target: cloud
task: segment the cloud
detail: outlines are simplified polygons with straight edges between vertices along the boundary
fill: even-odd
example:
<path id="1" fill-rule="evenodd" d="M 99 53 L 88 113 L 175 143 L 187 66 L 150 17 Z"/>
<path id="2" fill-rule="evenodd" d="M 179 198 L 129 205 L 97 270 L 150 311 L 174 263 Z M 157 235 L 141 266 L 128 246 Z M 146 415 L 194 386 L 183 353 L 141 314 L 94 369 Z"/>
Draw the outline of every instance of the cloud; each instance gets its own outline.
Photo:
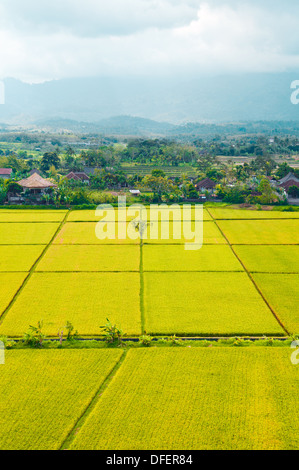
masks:
<path id="1" fill-rule="evenodd" d="M 169 28 L 188 23 L 196 14 L 198 1 L 193 0 L 84 0 L 2 0 L 1 7 L 0 26 L 10 25 L 13 29 L 32 34 L 50 34 L 62 32 L 67 32 L 75 36 L 88 37 L 99 37 L 107 35 L 125 35 L 146 29 L 150 27 Z"/>
<path id="2" fill-rule="evenodd" d="M 15 0 L 0 0 L 0 59 L 2 76 L 13 76 L 28 81 L 33 81 L 76 76 L 143 75 L 150 76 L 160 74 L 181 76 L 185 78 L 205 73 L 270 72 L 297 70 L 299 66 L 299 1 L 287 0 L 283 3 L 279 0 L 118 0 L 105 1 L 93 0 L 59 0 L 45 1 L 29 0 L 23 2 Z"/>

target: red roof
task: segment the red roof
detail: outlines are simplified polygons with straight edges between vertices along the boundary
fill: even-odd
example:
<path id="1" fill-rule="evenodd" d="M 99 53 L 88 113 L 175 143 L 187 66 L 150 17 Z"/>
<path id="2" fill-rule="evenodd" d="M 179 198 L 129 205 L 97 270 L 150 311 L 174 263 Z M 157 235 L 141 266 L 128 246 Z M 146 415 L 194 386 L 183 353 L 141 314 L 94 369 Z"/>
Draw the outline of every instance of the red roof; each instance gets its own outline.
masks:
<path id="1" fill-rule="evenodd" d="M 196 189 L 197 188 L 214 189 L 216 186 L 216 182 L 208 178 L 206 178 L 202 180 L 195 185 Z"/>
<path id="2" fill-rule="evenodd" d="M 10 168 L 0 168 L 0 175 L 11 175 L 13 170 Z"/>
<path id="3" fill-rule="evenodd" d="M 283 188 L 288 190 L 290 187 L 294 186 L 299 187 L 299 182 L 295 180 L 289 180 L 284 183 L 280 184 L 280 187 L 284 187 Z"/>
<path id="4" fill-rule="evenodd" d="M 66 174 L 66 178 L 70 179 L 79 180 L 83 181 L 90 180 L 89 176 L 86 173 L 82 172 L 70 172 L 67 176 Z"/>

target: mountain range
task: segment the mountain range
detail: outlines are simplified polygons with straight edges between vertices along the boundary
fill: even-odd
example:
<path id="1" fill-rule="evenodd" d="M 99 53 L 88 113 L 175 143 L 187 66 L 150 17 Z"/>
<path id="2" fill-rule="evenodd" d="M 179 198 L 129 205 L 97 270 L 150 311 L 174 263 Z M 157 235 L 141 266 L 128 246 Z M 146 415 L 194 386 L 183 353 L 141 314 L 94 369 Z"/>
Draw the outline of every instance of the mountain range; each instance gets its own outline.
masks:
<path id="1" fill-rule="evenodd" d="M 0 123 L 18 126 L 58 127 L 94 130 L 111 131 L 129 129 L 136 133 L 141 130 L 151 133 L 172 133 L 179 126 L 184 128 L 192 123 L 211 125 L 227 122 L 272 121 L 299 121 L 299 107 L 291 103 L 291 83 L 298 78 L 293 72 L 280 74 L 248 74 L 244 75 L 203 77 L 197 79 L 155 78 L 78 78 L 48 81 L 40 84 L 29 84 L 13 79 L 5 79 L 5 104 L 0 106 Z"/>

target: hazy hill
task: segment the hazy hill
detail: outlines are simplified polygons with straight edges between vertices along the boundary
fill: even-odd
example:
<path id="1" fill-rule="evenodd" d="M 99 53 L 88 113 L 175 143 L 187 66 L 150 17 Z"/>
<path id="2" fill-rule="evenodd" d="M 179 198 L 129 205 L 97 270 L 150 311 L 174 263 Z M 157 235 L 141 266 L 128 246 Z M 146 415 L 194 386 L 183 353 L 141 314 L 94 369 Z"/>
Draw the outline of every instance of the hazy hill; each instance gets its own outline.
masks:
<path id="1" fill-rule="evenodd" d="M 186 122 L 212 122 L 276 120 L 299 120 L 299 106 L 292 105 L 290 101 L 290 83 L 297 78 L 294 74 L 253 74 L 238 76 L 208 77 L 184 81 L 173 79 L 154 79 L 90 78 L 66 79 L 31 85 L 12 79 L 5 80 L 6 96 L 6 104 L 0 106 L 0 122 L 22 124 L 54 119 L 71 120 L 79 122 L 97 123 L 109 129 L 117 127 L 117 120 L 102 122 L 114 116 L 133 116 L 147 119 L 139 122 L 127 120 L 127 125 L 148 128 L 150 133 L 155 124 L 147 120 L 178 124 Z M 168 131 L 170 125 L 166 124 Z"/>

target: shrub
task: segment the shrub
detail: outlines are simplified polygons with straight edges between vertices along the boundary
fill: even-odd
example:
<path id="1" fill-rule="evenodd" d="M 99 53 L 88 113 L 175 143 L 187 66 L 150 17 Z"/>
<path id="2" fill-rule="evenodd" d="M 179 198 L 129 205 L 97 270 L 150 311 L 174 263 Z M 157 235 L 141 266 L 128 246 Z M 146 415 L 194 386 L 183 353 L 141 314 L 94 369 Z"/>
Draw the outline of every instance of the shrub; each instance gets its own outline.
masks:
<path id="1" fill-rule="evenodd" d="M 39 321 L 37 325 L 37 327 L 30 325 L 28 330 L 24 335 L 23 340 L 24 344 L 29 346 L 32 347 L 42 347 L 43 343 L 45 339 L 45 335 L 42 332 L 43 325 L 43 321 Z"/>
<path id="2" fill-rule="evenodd" d="M 288 191 L 289 196 L 293 198 L 299 198 L 299 187 L 298 187 L 294 185 L 290 187 Z"/>
<path id="3" fill-rule="evenodd" d="M 74 331 L 74 327 L 71 322 L 67 321 L 66 327 L 67 333 L 67 341 L 73 341 L 77 339 L 78 337 L 78 330 Z"/>
<path id="4" fill-rule="evenodd" d="M 139 338 L 139 344 L 143 346 L 149 347 L 151 345 L 152 341 L 152 337 L 148 335 L 144 335 Z"/>
<path id="5" fill-rule="evenodd" d="M 172 346 L 182 346 L 184 345 L 184 341 L 179 338 L 176 337 L 176 335 L 172 336 L 168 339 L 168 341 Z"/>
<path id="6" fill-rule="evenodd" d="M 106 325 L 99 327 L 103 330 L 105 341 L 109 344 L 113 344 L 118 343 L 119 346 L 120 344 L 121 346 L 123 337 L 125 336 L 123 332 L 117 325 L 113 325 L 107 317 L 107 321 Z"/>
<path id="7" fill-rule="evenodd" d="M 11 349 L 16 343 L 14 341 L 8 340 L 8 338 L 4 336 L 0 336 L 0 340 L 4 345 L 5 349 Z"/>

